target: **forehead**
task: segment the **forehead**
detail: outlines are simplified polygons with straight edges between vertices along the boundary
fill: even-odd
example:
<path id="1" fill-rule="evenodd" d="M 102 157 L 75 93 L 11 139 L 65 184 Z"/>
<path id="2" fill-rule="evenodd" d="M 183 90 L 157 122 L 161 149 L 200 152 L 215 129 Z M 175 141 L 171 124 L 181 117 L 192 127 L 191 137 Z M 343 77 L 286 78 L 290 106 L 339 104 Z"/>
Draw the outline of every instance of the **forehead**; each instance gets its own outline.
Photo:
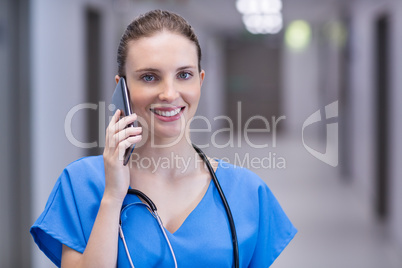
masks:
<path id="1" fill-rule="evenodd" d="M 128 43 L 128 50 L 126 64 L 127 71 L 144 68 L 156 68 L 160 69 L 171 68 L 175 68 L 188 65 L 197 66 L 198 62 L 196 45 L 190 40 L 182 35 L 166 31 L 161 31 L 149 37 L 143 37 L 137 40 L 133 40 Z"/>

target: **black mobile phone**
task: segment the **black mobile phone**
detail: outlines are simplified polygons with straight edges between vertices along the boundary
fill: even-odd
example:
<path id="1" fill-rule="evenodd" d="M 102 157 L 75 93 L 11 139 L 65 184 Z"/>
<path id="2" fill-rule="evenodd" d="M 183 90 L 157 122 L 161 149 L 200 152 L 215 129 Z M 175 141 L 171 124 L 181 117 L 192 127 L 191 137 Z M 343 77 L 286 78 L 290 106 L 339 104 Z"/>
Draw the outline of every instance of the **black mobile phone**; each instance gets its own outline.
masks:
<path id="1" fill-rule="evenodd" d="M 115 108 L 114 107 L 113 114 L 118 108 L 123 113 L 122 116 L 127 116 L 132 114 L 132 109 L 131 109 L 129 93 L 125 79 L 121 77 L 118 83 L 112 96 L 112 104 L 113 104 Z M 123 164 L 126 166 L 135 147 L 134 143 L 131 147 L 127 148 L 124 155 L 124 159 Z M 126 127 L 136 127 L 137 125 L 137 121 L 133 122 Z"/>

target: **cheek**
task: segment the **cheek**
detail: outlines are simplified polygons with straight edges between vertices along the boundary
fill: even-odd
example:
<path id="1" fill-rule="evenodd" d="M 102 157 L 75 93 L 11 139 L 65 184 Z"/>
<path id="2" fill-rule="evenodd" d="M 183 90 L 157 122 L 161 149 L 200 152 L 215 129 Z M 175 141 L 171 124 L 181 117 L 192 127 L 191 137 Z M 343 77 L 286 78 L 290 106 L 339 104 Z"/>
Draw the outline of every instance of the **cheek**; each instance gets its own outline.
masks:
<path id="1" fill-rule="evenodd" d="M 186 102 L 189 104 L 192 109 L 196 109 L 198 105 L 200 98 L 201 94 L 201 90 L 199 89 L 195 90 L 187 91 L 184 97 Z"/>
<path id="2" fill-rule="evenodd" d="M 192 101 L 199 101 L 201 89 L 198 84 L 195 83 L 190 85 L 185 85 L 180 88 L 180 95 L 184 98 L 186 98 Z"/>
<path id="3" fill-rule="evenodd" d="M 200 93 L 201 93 L 200 89 L 196 89 L 198 90 L 194 90 L 190 95 L 192 96 L 190 96 L 193 100 L 198 102 L 198 101 L 200 97 Z"/>
<path id="4" fill-rule="evenodd" d="M 130 95 L 130 97 L 132 108 L 137 113 L 146 106 L 149 102 L 150 97 L 143 93 L 139 92 L 131 92 Z"/>

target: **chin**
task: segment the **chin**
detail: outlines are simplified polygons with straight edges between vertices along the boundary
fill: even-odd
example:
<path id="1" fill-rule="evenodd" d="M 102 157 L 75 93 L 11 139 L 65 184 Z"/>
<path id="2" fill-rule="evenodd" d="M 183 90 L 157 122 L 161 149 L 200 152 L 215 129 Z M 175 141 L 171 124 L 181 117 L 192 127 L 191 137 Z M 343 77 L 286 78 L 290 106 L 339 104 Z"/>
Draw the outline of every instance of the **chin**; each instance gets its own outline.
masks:
<path id="1" fill-rule="evenodd" d="M 155 142 L 157 140 L 173 140 L 169 143 L 173 143 L 182 139 L 185 135 L 185 128 L 183 128 L 179 126 L 165 126 L 161 127 L 156 127 L 154 131 L 153 132 Z"/>

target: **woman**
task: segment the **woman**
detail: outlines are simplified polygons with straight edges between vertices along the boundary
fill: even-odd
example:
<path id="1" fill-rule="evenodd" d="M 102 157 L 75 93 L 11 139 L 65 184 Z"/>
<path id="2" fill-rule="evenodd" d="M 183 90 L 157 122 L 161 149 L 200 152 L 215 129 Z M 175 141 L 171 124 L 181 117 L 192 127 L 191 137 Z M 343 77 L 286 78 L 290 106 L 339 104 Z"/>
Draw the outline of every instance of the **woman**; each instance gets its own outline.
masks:
<path id="1" fill-rule="evenodd" d="M 254 173 L 218 160 L 207 159 L 213 170 L 209 171 L 189 141 L 189 124 L 196 111 L 205 74 L 200 65 L 201 51 L 197 38 L 191 27 L 181 16 L 165 11 L 155 10 L 139 17 L 128 26 L 120 42 L 118 53 L 118 74 L 115 78 L 117 82 L 125 76 L 134 114 L 120 119 L 121 112 L 117 109 L 106 131 L 106 142 L 103 156 L 89 157 L 78 160 L 67 167 L 57 181 L 43 213 L 32 227 L 31 232 L 40 249 L 58 266 L 74 267 L 174 267 L 176 261 L 178 267 L 230 267 L 238 261 L 240 267 L 268 267 L 292 239 L 296 231 L 263 181 Z M 158 228 L 157 222 L 144 205 L 145 198 L 126 194 L 129 188 L 141 190 L 155 203 L 164 228 Z M 124 150 L 137 143 L 128 165 L 123 165 Z M 226 197 L 219 196 L 217 186 L 211 180 L 215 173 Z M 136 120 L 140 123 L 140 127 L 125 127 Z M 225 211 L 224 200 L 225 197 L 231 212 Z M 230 226 L 229 213 L 233 218 L 235 229 Z M 231 235 L 234 229 L 237 236 L 237 244 Z M 238 257 L 233 257 L 236 250 L 238 244 Z M 120 223 L 122 232 L 119 237 Z"/>

